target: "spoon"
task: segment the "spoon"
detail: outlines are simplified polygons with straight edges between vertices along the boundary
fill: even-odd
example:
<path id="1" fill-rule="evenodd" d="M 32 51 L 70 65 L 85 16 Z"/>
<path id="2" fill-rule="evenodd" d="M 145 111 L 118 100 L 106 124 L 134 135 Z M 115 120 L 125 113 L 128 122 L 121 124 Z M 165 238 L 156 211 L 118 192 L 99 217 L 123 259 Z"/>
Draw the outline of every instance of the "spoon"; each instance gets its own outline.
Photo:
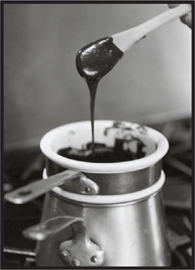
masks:
<path id="1" fill-rule="evenodd" d="M 114 44 L 124 53 L 128 50 L 137 42 L 141 39 L 145 37 L 148 33 L 165 24 L 177 18 L 182 16 L 191 11 L 191 5 L 189 4 L 182 4 L 174 8 L 169 10 L 153 18 L 138 26 L 122 32 L 112 35 L 113 41 Z"/>
<path id="2" fill-rule="evenodd" d="M 87 82 L 94 81 L 99 82 L 100 79 L 111 70 L 122 57 L 124 53 L 130 49 L 133 45 L 143 38 L 150 32 L 163 25 L 177 18 L 182 16 L 191 11 L 191 4 L 182 4 L 161 14 L 135 27 L 125 31 L 112 35 L 113 36 L 103 38 L 89 44 L 82 48 L 77 54 L 76 59 L 76 63 L 77 69 L 79 73 Z"/>

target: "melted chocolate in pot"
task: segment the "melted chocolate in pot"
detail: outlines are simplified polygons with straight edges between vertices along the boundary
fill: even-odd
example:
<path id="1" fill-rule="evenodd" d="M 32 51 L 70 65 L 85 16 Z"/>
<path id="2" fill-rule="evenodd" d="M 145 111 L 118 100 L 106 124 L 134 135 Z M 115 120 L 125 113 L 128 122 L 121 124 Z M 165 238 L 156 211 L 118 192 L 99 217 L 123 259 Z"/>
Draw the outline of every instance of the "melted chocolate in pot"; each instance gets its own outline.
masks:
<path id="1" fill-rule="evenodd" d="M 145 145 L 141 139 L 137 137 L 132 136 L 128 138 L 121 139 L 119 138 L 115 138 L 115 143 L 113 147 L 109 147 L 102 143 L 95 143 L 94 147 L 92 142 L 82 146 L 82 149 L 78 149 L 70 147 L 60 149 L 57 153 L 62 156 L 70 159 L 87 162 L 104 163 L 109 163 L 129 161 L 145 157 L 146 154 L 144 150 Z M 106 128 L 104 133 L 106 137 L 108 130 L 114 128 L 114 129 L 118 128 L 120 129 L 122 128 L 128 130 L 132 128 L 124 127 L 119 123 L 115 122 L 112 127 Z M 136 143 L 136 148 L 132 152 L 130 145 L 132 142 Z M 141 126 L 137 128 L 142 130 L 139 132 L 148 132 Z M 95 146 L 95 153 L 92 151 Z M 124 148 L 125 145 L 125 150 Z"/>
<path id="2" fill-rule="evenodd" d="M 116 64 L 120 60 L 124 53 L 118 49 L 112 41 L 114 40 L 110 37 L 106 37 L 89 44 L 81 49 L 78 53 L 76 57 L 76 66 L 79 73 L 86 81 L 89 88 L 90 94 L 90 106 L 91 116 L 92 138 L 92 149 L 94 154 L 95 150 L 94 133 L 94 118 L 95 98 L 98 84 L 101 78 L 109 72 Z"/>
<path id="3" fill-rule="evenodd" d="M 69 147 L 58 150 L 58 154 L 64 157 L 75 160 L 87 162 L 98 163 L 111 163 L 129 161 L 144 157 L 145 156 L 145 152 L 143 150 L 144 144 L 140 141 L 137 146 L 137 150 L 134 154 L 130 149 L 124 150 L 123 147 L 124 140 L 120 139 L 116 139 L 114 147 L 107 147 L 103 144 L 101 144 L 95 143 L 95 155 L 93 152 L 91 143 L 87 144 L 87 145 L 86 149 L 81 149 L 81 150 Z"/>

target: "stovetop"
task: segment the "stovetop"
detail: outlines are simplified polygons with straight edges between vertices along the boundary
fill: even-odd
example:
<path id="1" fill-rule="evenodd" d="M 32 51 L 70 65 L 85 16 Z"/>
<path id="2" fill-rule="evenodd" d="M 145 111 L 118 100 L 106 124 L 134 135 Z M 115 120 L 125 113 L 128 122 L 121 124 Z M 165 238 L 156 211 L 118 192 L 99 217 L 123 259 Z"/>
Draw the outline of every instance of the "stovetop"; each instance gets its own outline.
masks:
<path id="1" fill-rule="evenodd" d="M 163 169 L 166 176 L 166 180 L 163 191 L 165 206 L 165 211 L 168 225 L 169 241 L 172 252 L 172 267 L 181 267 L 190 268 L 194 265 L 192 245 L 193 232 L 192 227 L 193 216 L 192 207 L 192 160 L 191 119 L 185 119 L 151 126 L 165 135 L 169 142 L 170 146 L 169 152 L 165 157 L 163 163 Z M 4 201 L 2 209 L 4 220 L 2 225 L 3 235 L 2 244 L 3 242 L 3 253 L 1 265 L 1 269 L 6 268 L 27 268 L 36 267 L 35 256 L 35 250 L 36 242 L 23 237 L 22 232 L 23 230 L 40 222 L 41 215 L 44 198 L 44 194 L 42 196 L 28 203 L 21 205 L 17 205 Z M 37 146 L 19 147 L 9 149 L 4 151 L 4 167 L 3 176 L 4 180 L 3 191 L 4 194 L 10 191 L 42 178 L 42 173 L 45 166 L 45 160 L 43 155 L 40 151 L 38 144 Z"/>

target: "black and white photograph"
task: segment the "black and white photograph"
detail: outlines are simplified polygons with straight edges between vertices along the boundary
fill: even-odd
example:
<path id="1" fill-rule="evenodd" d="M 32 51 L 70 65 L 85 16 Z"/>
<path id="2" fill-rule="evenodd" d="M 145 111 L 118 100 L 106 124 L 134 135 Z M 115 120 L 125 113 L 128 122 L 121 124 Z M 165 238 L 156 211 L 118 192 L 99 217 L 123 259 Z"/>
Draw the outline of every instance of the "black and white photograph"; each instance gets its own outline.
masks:
<path id="1" fill-rule="evenodd" d="M 1 229 L 1 269 L 65 269 L 74 268 L 91 269 L 121 268 L 131 269 L 141 268 L 194 269 L 194 227 L 193 138 L 194 132 L 193 75 L 194 1 L 1 1 L 2 94 L 1 107 L 2 180 Z"/>

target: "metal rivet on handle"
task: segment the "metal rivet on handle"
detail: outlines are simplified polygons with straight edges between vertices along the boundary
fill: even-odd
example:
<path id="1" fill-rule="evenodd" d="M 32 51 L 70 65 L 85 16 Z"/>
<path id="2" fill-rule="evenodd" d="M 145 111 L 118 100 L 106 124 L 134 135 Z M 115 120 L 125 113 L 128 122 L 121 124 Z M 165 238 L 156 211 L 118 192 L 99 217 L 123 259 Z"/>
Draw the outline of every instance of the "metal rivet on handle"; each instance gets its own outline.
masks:
<path id="1" fill-rule="evenodd" d="M 91 259 L 92 262 L 95 263 L 97 262 L 97 256 L 92 256 Z"/>
<path id="2" fill-rule="evenodd" d="M 72 262 L 74 265 L 75 266 L 77 267 L 80 266 L 81 263 L 80 262 L 78 259 L 74 259 Z"/>
<path id="3" fill-rule="evenodd" d="M 67 257 L 69 255 L 67 250 L 63 250 L 65 251 L 62 251 L 61 255 L 64 257 Z"/>
<path id="4" fill-rule="evenodd" d="M 85 190 L 85 192 L 89 193 L 91 190 L 91 188 L 90 187 L 86 187 Z"/>

